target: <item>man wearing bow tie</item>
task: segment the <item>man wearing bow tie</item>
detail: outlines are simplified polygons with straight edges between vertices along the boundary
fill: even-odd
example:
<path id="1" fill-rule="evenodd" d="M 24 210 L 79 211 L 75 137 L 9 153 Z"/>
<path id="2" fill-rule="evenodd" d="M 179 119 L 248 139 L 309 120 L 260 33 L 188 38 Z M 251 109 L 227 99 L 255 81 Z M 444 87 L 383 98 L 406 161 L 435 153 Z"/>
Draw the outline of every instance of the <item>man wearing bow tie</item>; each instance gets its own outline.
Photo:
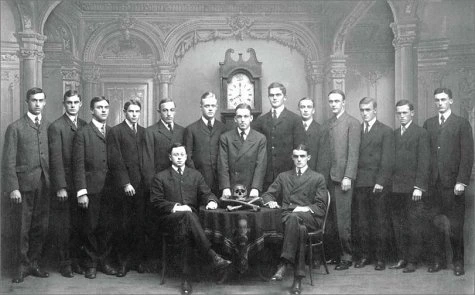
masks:
<path id="1" fill-rule="evenodd" d="M 65 113 L 50 125 L 48 132 L 49 150 L 50 158 L 51 186 L 53 195 L 51 207 L 51 224 L 55 237 L 55 242 L 59 252 L 60 264 L 60 272 L 63 277 L 73 277 L 73 272 L 84 275 L 84 271 L 79 264 L 79 259 L 81 255 L 80 249 L 82 241 L 80 237 L 80 228 L 76 193 L 74 190 L 72 166 L 73 140 L 77 130 L 88 124 L 77 116 L 82 105 L 82 100 L 77 91 L 69 90 L 64 94 L 63 101 Z"/>
<path id="2" fill-rule="evenodd" d="M 50 123 L 41 115 L 46 102 L 46 96 L 41 88 L 30 88 L 26 94 L 26 101 L 28 112 L 21 118 L 9 125 L 6 131 L 4 144 L 2 168 L 3 188 L 13 204 L 13 222 L 16 244 L 14 244 L 17 263 L 15 273 L 12 282 L 21 284 L 26 276 L 31 275 L 44 278 L 49 276 L 48 272 L 43 271 L 38 264 L 42 251 L 47 232 L 50 200 L 49 191 L 49 160 L 47 130 Z"/>
<path id="3" fill-rule="evenodd" d="M 474 155 L 474 146 L 472 129 L 468 120 L 454 114 L 451 109 L 453 102 L 452 91 L 447 88 L 437 88 L 434 92 L 434 100 L 439 114 L 426 120 L 423 127 L 429 132 L 431 161 L 429 184 L 432 206 L 432 217 L 445 215 L 450 223 L 449 233 L 453 252 L 454 274 L 459 276 L 464 274 L 464 248 L 463 231 L 465 212 L 465 191 L 470 181 Z M 427 271 L 436 272 L 446 267 L 446 262 L 444 258 L 444 235 L 440 229 L 434 229 L 433 240 L 433 262 Z"/>

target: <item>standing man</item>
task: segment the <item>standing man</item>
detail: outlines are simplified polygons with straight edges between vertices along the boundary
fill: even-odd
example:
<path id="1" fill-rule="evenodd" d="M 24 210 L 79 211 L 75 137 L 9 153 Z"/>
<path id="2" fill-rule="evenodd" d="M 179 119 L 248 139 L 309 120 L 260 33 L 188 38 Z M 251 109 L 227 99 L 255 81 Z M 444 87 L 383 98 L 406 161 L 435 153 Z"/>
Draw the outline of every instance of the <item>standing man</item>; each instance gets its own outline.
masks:
<path id="1" fill-rule="evenodd" d="M 306 146 L 302 144 L 293 149 L 292 156 L 294 164 L 294 169 L 281 173 L 263 195 L 263 201 L 269 208 L 277 208 L 282 207 L 282 222 L 284 226 L 284 237 L 282 253 L 280 257 L 281 261 L 277 271 L 270 280 L 275 281 L 281 281 L 285 274 L 287 268 L 290 264 L 294 266 L 294 280 L 289 294 L 297 295 L 301 293 L 301 280 L 305 275 L 305 261 L 307 233 L 318 230 L 322 227 L 327 203 L 327 191 L 324 176 L 308 168 L 308 162 L 311 157 Z M 283 199 L 281 207 L 276 201 L 278 199 Z"/>
<path id="2" fill-rule="evenodd" d="M 264 184 L 264 190 L 272 183 L 279 173 L 286 171 L 291 170 L 293 165 L 292 161 L 288 156 L 296 146 L 305 142 L 305 133 L 299 116 L 285 108 L 284 104 L 287 99 L 286 93 L 286 89 L 282 83 L 274 82 L 268 86 L 268 96 L 271 106 L 271 110 L 267 113 L 257 118 L 253 126 L 255 130 L 265 135 L 267 140 L 267 169 Z"/>
<path id="3" fill-rule="evenodd" d="M 145 129 L 138 124 L 141 112 L 141 102 L 135 98 L 125 102 L 123 111 L 125 116 L 125 120 L 116 126 L 112 127 L 107 139 L 108 157 L 108 163 L 112 176 L 112 180 L 114 188 L 115 199 L 117 203 L 117 212 L 113 212 L 118 223 L 117 248 L 119 262 L 118 277 L 122 277 L 126 275 L 132 262 L 139 270 L 144 267 L 140 266 L 144 260 L 145 244 L 145 236 L 144 223 L 146 202 L 143 191 L 143 149 Z"/>
<path id="4" fill-rule="evenodd" d="M 240 104 L 236 107 L 235 114 L 235 121 L 238 127 L 221 135 L 220 142 L 218 165 L 218 171 L 220 172 L 219 181 L 219 188 L 223 191 L 222 196 L 225 198 L 231 198 L 231 189 L 237 184 L 243 184 L 250 193 L 249 197 L 258 197 L 263 185 L 266 169 L 267 160 L 266 157 L 266 140 L 265 136 L 250 128 L 250 125 L 253 119 L 250 106 L 246 104 Z"/>
<path id="5" fill-rule="evenodd" d="M 340 242 L 338 246 L 342 253 L 338 264 L 335 269 L 340 270 L 348 269 L 352 265 L 351 206 L 353 188 L 357 170 L 361 132 L 360 123 L 345 111 L 345 95 L 343 91 L 336 89 L 330 92 L 328 96 L 328 100 L 333 116 L 322 125 L 320 141 L 317 163 L 317 172 L 324 174 L 332 199 L 336 202 L 331 202 L 330 211 L 332 215 L 336 213 L 336 223 Z M 334 218 L 330 218 L 331 222 L 329 226 L 334 227 Z"/>
<path id="6" fill-rule="evenodd" d="M 99 97 L 93 97 L 90 103 L 90 108 L 92 116 L 91 122 L 79 130 L 73 140 L 73 174 L 78 204 L 81 209 L 82 218 L 81 223 L 85 240 L 83 242 L 87 257 L 85 263 L 86 268 L 85 277 L 91 279 L 96 278 L 96 269 L 99 264 L 105 274 L 112 275 L 116 275 L 117 271 L 110 266 L 107 260 L 110 250 L 109 240 L 110 234 L 110 229 L 108 225 L 110 217 L 110 203 L 108 189 L 110 175 L 108 170 L 107 157 L 106 137 L 110 131 L 110 127 L 105 125 L 109 112 L 109 102 L 104 96 Z"/>
<path id="7" fill-rule="evenodd" d="M 354 239 L 355 243 L 354 252 L 355 258 L 359 259 L 355 264 L 355 268 L 361 268 L 370 263 L 372 257 L 376 259 L 375 270 L 385 270 L 386 240 L 386 205 L 391 188 L 391 180 L 394 161 L 394 146 L 393 129 L 377 120 L 377 102 L 374 98 L 364 97 L 359 103 L 360 112 L 363 122 L 356 181 L 352 212 L 354 220 Z"/>
<path id="8" fill-rule="evenodd" d="M 183 143 L 184 128 L 174 122 L 174 118 L 176 111 L 176 109 L 174 101 L 170 99 L 162 99 L 159 103 L 160 120 L 155 124 L 146 128 L 145 135 L 145 148 L 144 157 L 145 179 L 146 191 L 148 191 L 153 176 L 157 173 L 168 168 L 171 164 L 168 154 L 168 150 L 172 143 L 176 142 Z"/>
<path id="9" fill-rule="evenodd" d="M 184 141 L 188 157 L 186 165 L 197 170 L 204 176 L 206 182 L 214 194 L 218 195 L 219 191 L 218 184 L 218 174 L 217 169 L 218 157 L 219 137 L 226 129 L 223 123 L 215 119 L 216 112 L 218 107 L 218 102 L 214 93 L 206 92 L 201 97 L 200 108 L 203 116 L 197 121 L 188 126 L 185 130 Z"/>
<path id="10" fill-rule="evenodd" d="M 473 164 L 474 148 L 472 130 L 469 121 L 452 113 L 451 108 L 453 102 L 452 91 L 447 88 L 437 88 L 434 92 L 435 103 L 439 114 L 426 120 L 423 127 L 428 131 L 430 139 L 431 163 L 429 186 L 432 203 L 435 215 L 444 215 L 450 220 L 450 238 L 453 252 L 454 272 L 456 276 L 464 275 L 464 248 L 463 231 L 465 212 L 465 190 L 469 183 Z M 445 267 L 447 263 L 443 262 L 443 254 L 444 237 L 441 231 L 435 230 L 434 235 L 433 263 L 427 271 L 436 272 Z"/>
<path id="11" fill-rule="evenodd" d="M 192 286 L 190 281 L 191 273 L 190 261 L 192 257 L 192 249 L 197 248 L 202 255 L 206 255 L 212 261 L 214 268 L 219 269 L 227 268 L 232 262 L 224 259 L 211 248 L 211 244 L 207 238 L 199 220 L 198 211 L 200 206 L 206 206 L 206 210 L 213 210 L 217 208 L 217 199 L 205 182 L 203 176 L 196 170 L 185 166 L 187 156 L 185 147 L 179 143 L 174 143 L 169 149 L 169 157 L 172 164 L 169 168 L 156 174 L 153 179 L 151 187 L 150 198 L 151 203 L 157 209 L 159 229 L 168 232 L 172 236 L 183 241 L 183 256 L 184 263 L 182 273 L 183 277 L 182 286 L 182 294 L 192 294 Z"/>
<path id="12" fill-rule="evenodd" d="M 60 272 L 63 277 L 73 277 L 73 272 L 84 275 L 84 271 L 79 264 L 79 259 L 81 255 L 81 248 L 82 242 L 79 216 L 77 200 L 73 180 L 73 164 L 72 160 L 73 148 L 73 139 L 77 131 L 88 123 L 77 117 L 83 101 L 77 91 L 69 90 L 64 93 L 63 102 L 65 113 L 50 125 L 48 131 L 49 154 L 51 178 L 51 186 L 53 195 L 51 207 L 52 211 L 51 220 L 51 226 L 53 227 L 56 243 L 59 251 L 60 263 Z"/>
<path id="13" fill-rule="evenodd" d="M 3 154 L 3 190 L 8 193 L 13 206 L 13 215 L 15 219 L 12 223 L 15 227 L 15 248 L 17 263 L 12 283 L 21 283 L 27 275 L 31 275 L 44 278 L 49 276 L 48 272 L 43 271 L 38 264 L 42 251 L 48 228 L 50 198 L 49 193 L 49 160 L 47 130 L 50 123 L 41 115 L 46 102 L 45 94 L 41 88 L 30 88 L 26 94 L 26 101 L 28 112 L 21 118 L 9 125 L 6 131 Z"/>
<path id="14" fill-rule="evenodd" d="M 423 235 L 428 226 L 427 215 L 424 205 L 430 197 L 428 193 L 428 184 L 430 161 L 429 137 L 427 131 L 413 122 L 414 112 L 414 106 L 409 100 L 401 100 L 396 103 L 396 116 L 400 123 L 400 127 L 394 131 L 395 147 L 395 161 L 393 173 L 392 192 L 390 204 L 390 209 L 393 229 L 395 236 L 398 259 L 397 263 L 388 268 L 393 269 L 403 269 L 404 274 L 414 272 L 422 254 L 423 248 Z"/>
<path id="15" fill-rule="evenodd" d="M 306 140 L 306 144 L 309 150 L 309 154 L 314 156 L 308 161 L 308 165 L 312 170 L 316 171 L 316 162 L 318 151 L 319 142 L 320 134 L 320 124 L 316 122 L 313 118 L 315 111 L 314 104 L 313 100 L 307 97 L 301 98 L 298 105 L 300 113 L 303 126 L 305 130 Z"/>

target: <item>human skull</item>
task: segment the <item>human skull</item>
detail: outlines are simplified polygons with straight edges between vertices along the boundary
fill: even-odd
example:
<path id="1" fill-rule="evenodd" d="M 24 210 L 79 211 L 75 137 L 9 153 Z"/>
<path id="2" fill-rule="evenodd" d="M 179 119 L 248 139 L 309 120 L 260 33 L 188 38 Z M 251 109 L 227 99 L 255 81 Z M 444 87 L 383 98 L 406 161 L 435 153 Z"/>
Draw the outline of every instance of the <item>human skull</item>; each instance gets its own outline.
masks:
<path id="1" fill-rule="evenodd" d="M 240 184 L 236 184 L 233 188 L 233 199 L 242 201 L 246 200 L 247 196 L 247 189 L 244 185 Z"/>

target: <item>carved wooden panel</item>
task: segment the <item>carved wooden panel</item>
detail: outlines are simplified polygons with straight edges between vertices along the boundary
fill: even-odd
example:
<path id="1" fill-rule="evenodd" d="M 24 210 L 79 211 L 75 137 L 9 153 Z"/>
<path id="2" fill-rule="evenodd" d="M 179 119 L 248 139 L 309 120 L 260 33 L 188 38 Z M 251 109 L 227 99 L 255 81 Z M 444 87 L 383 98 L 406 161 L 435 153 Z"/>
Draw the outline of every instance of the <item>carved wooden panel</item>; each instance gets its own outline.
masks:
<path id="1" fill-rule="evenodd" d="M 148 83 L 118 83 L 110 82 L 104 84 L 104 96 L 110 100 L 110 110 L 109 114 L 108 123 L 113 126 L 122 122 L 125 118 L 123 111 L 123 107 L 125 102 L 130 99 L 134 98 L 139 99 L 142 104 L 142 113 L 139 122 L 140 125 L 144 126 L 144 102 L 148 101 L 149 86 Z"/>

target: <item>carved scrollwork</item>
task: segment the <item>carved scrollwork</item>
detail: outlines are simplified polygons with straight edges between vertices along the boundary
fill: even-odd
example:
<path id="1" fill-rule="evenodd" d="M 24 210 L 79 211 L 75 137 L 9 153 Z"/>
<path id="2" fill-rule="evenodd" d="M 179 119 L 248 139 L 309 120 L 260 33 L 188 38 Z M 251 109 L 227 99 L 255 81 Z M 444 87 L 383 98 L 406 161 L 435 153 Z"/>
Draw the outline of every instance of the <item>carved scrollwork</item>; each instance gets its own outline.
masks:
<path id="1" fill-rule="evenodd" d="M 244 39 L 244 36 L 249 34 L 249 30 L 253 22 L 250 18 L 245 16 L 240 15 L 229 17 L 227 21 L 229 26 L 231 27 L 232 33 L 237 39 L 242 40 Z"/>
<path id="2" fill-rule="evenodd" d="M 1 54 L 0 57 L 0 61 L 4 61 L 8 62 L 17 61 L 19 60 L 19 58 L 17 54 Z"/>
<path id="3" fill-rule="evenodd" d="M 395 23 L 391 23 L 390 26 L 392 30 L 395 37 L 394 38 L 392 43 L 395 49 L 398 49 L 402 47 L 408 46 L 412 46 L 417 36 L 417 26 L 415 23 L 411 24 L 399 25 Z"/>
<path id="4" fill-rule="evenodd" d="M 36 50 L 32 49 L 20 49 L 19 54 L 20 57 L 24 59 L 29 59 L 38 58 L 42 59 L 44 58 L 44 54 L 43 51 Z"/>
<path id="5" fill-rule="evenodd" d="M 80 79 L 80 74 L 78 70 L 76 69 L 62 69 L 61 71 L 63 79 L 63 80 L 74 81 L 79 81 Z"/>

